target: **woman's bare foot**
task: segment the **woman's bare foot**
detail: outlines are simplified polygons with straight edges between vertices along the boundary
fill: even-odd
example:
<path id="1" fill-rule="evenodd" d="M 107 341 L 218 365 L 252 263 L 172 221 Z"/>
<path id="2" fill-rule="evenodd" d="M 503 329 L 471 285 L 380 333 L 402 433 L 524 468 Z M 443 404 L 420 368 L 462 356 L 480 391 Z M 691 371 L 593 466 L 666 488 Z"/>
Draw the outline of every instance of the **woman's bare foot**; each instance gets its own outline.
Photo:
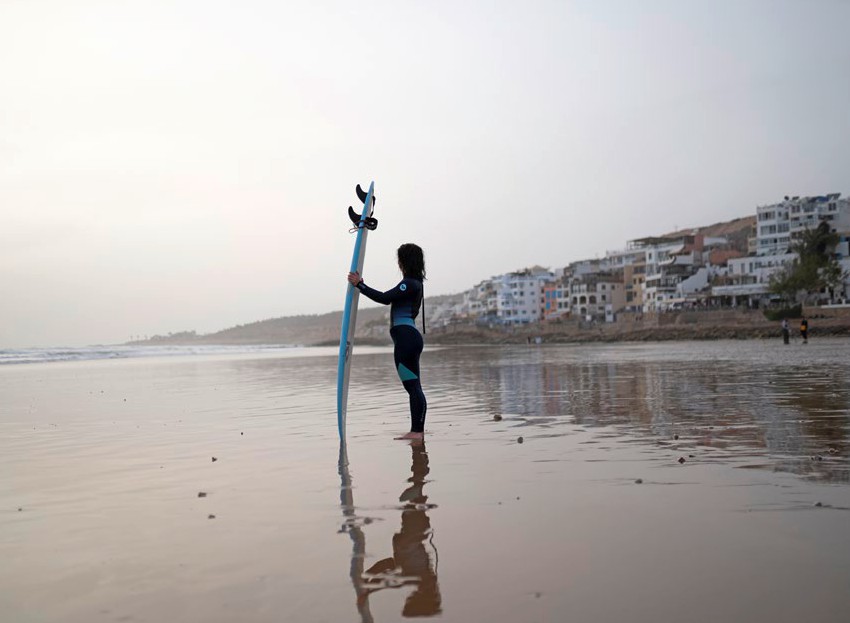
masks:
<path id="1" fill-rule="evenodd" d="M 394 438 L 396 440 L 424 440 L 424 433 L 416 432 L 410 432 L 402 436 Z"/>

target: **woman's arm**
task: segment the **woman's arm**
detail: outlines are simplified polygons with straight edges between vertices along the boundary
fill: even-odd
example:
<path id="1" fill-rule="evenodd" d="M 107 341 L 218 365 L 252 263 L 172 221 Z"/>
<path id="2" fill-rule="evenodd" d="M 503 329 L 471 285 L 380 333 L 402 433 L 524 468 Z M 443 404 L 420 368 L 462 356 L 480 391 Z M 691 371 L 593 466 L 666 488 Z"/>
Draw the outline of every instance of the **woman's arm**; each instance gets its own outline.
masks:
<path id="1" fill-rule="evenodd" d="M 385 292 L 381 292 L 366 285 L 358 273 L 349 273 L 348 281 L 358 289 L 363 294 L 372 301 L 385 305 L 390 304 L 408 295 L 408 286 L 402 281 L 394 288 Z"/>

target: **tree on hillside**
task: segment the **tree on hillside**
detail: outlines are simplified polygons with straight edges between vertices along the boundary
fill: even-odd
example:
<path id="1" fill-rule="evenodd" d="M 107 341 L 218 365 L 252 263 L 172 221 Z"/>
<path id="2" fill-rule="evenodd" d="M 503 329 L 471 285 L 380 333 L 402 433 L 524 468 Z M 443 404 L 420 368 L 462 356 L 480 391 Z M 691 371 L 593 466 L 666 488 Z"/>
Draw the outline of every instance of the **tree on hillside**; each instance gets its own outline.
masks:
<path id="1" fill-rule="evenodd" d="M 799 256 L 794 261 L 772 276 L 770 282 L 770 291 L 790 301 L 802 300 L 807 302 L 826 289 L 833 289 L 841 285 L 847 276 L 832 253 L 839 241 L 838 234 L 831 232 L 827 222 L 821 222 L 816 228 L 804 230 L 792 244 L 790 250 Z"/>

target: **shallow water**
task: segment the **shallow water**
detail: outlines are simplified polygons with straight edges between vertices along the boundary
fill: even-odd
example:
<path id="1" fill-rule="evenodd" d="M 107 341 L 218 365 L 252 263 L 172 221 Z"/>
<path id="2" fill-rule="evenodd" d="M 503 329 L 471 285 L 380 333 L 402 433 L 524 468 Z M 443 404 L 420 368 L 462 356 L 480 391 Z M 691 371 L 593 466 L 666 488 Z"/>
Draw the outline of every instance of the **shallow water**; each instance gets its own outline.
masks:
<path id="1" fill-rule="evenodd" d="M 427 446 L 415 448 L 390 438 L 405 429 L 407 406 L 386 349 L 361 350 L 353 368 L 346 456 L 341 456 L 335 421 L 336 356 L 315 350 L 308 356 L 269 353 L 7 365 L 0 372 L 0 621 L 394 621 L 406 616 L 432 616 L 448 621 L 795 621 L 804 618 L 846 622 L 850 608 L 850 446 L 850 341 L 818 339 L 805 346 L 764 341 L 601 346 L 488 347 L 428 350 L 422 360 L 429 406 Z"/>

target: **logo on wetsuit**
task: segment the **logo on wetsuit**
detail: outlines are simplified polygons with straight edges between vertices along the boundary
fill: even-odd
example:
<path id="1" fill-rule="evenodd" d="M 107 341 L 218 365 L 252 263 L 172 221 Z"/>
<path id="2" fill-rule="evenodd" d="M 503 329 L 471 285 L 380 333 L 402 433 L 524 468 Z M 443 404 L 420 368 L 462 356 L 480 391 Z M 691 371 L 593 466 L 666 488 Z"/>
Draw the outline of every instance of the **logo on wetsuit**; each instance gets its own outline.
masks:
<path id="1" fill-rule="evenodd" d="M 406 284 L 402 283 L 401 283 L 399 287 L 401 291 L 406 291 L 407 287 Z"/>

